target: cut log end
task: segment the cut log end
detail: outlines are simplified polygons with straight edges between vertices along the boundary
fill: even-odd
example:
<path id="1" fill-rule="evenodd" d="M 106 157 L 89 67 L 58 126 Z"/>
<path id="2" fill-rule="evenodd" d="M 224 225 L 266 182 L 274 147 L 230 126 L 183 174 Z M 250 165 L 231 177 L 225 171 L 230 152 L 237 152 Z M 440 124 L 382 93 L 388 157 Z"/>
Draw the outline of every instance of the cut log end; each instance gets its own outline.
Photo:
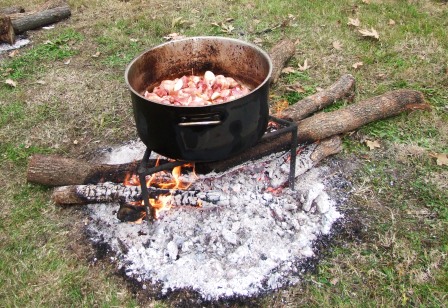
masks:
<path id="1" fill-rule="evenodd" d="M 0 16 L 0 43 L 5 42 L 11 45 L 15 44 L 15 34 L 10 17 L 4 16 Z"/>

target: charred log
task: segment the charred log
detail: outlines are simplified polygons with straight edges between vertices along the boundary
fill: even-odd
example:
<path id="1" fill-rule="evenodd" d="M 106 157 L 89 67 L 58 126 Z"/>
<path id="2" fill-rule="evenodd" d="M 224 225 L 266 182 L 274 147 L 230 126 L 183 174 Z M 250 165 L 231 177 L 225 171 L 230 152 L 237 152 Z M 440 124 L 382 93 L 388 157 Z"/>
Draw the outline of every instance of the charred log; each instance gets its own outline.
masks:
<path id="1" fill-rule="evenodd" d="M 142 199 L 140 186 L 126 186 L 122 184 L 110 183 L 99 184 L 62 186 L 55 188 L 52 194 L 52 201 L 59 205 L 79 205 L 93 203 L 128 202 L 141 201 Z M 172 196 L 170 205 L 179 206 L 199 206 L 203 201 L 213 203 L 223 200 L 224 197 L 219 192 L 211 191 L 203 192 L 196 190 L 162 189 L 148 187 L 149 199 L 157 199 L 161 196 L 168 195 Z"/>

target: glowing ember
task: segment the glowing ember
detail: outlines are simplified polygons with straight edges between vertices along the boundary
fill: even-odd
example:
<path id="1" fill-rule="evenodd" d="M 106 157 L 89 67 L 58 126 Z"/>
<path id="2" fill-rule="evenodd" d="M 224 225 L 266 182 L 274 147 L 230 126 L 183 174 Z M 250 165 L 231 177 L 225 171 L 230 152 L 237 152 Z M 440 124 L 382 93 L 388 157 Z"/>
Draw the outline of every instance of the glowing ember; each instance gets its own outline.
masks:
<path id="1" fill-rule="evenodd" d="M 164 171 L 155 173 L 146 177 L 146 187 L 150 188 L 151 187 L 162 190 L 160 191 L 168 190 L 167 194 L 158 194 L 156 198 L 149 198 L 149 201 L 151 208 L 155 209 L 155 218 L 157 220 L 159 212 L 169 210 L 171 207 L 170 203 L 173 197 L 173 193 L 177 190 L 187 190 L 194 182 L 189 182 L 182 178 L 182 167 L 187 168 L 193 168 L 191 173 L 189 175 L 189 180 L 191 177 L 195 180 L 197 177 L 194 170 L 194 165 L 188 164 L 184 164 L 186 165 L 174 167 L 171 173 Z M 125 179 L 123 183 L 126 186 L 140 186 L 140 181 L 138 176 L 134 174 L 129 174 Z M 131 205 L 136 206 L 143 206 L 145 205 L 143 200 L 140 201 L 132 202 Z M 159 165 L 158 160 L 155 166 Z"/>

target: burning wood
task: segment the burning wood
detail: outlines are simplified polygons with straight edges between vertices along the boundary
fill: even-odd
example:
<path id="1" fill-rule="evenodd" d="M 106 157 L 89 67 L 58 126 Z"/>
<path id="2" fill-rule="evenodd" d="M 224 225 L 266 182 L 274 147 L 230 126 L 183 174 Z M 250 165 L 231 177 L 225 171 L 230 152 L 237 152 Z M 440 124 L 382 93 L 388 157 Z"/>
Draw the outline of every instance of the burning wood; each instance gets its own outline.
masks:
<path id="1" fill-rule="evenodd" d="M 100 184 L 81 185 L 63 186 L 55 188 L 52 195 L 52 200 L 59 205 L 78 205 L 94 203 L 129 202 L 141 201 L 141 190 L 140 186 L 128 186 L 127 185 L 108 182 Z M 170 196 L 169 206 L 200 206 L 202 202 L 206 202 L 215 203 L 223 200 L 226 198 L 215 191 L 202 192 L 197 190 L 164 189 L 149 187 L 148 191 L 150 198 L 155 200 L 159 199 L 163 196 Z"/>

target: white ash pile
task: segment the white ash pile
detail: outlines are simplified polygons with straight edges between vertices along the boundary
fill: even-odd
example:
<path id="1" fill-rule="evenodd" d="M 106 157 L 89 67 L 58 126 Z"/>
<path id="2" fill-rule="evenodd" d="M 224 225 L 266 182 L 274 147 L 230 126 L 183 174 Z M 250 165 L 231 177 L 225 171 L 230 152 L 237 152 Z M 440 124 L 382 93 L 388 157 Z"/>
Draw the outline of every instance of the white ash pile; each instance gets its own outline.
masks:
<path id="1" fill-rule="evenodd" d="M 297 156 L 296 191 L 281 186 L 288 181 L 289 165 L 287 154 L 276 154 L 254 162 L 247 163 L 226 172 L 201 175 L 190 189 L 219 191 L 220 195 L 216 202 L 204 202 L 202 207 L 180 206 L 161 213 L 158 220 L 149 228 L 147 224 L 130 224 L 120 222 L 116 216 L 119 204 L 102 204 L 88 205 L 90 218 L 88 229 L 92 242 L 109 245 L 116 254 L 117 263 L 128 276 L 142 282 L 143 289 L 150 285 L 160 285 L 162 294 L 172 290 L 187 289 L 197 291 L 206 301 L 237 296 L 254 296 L 262 292 L 297 283 L 300 265 L 313 255 L 313 243 L 320 235 L 330 234 L 333 223 L 342 216 L 336 207 L 336 202 L 329 197 L 326 190 L 331 189 L 323 179 L 326 172 L 326 167 L 312 168 L 308 158 L 313 146 L 308 146 Z M 125 152 L 122 147 L 111 152 L 107 163 L 116 163 L 116 154 Z"/>

